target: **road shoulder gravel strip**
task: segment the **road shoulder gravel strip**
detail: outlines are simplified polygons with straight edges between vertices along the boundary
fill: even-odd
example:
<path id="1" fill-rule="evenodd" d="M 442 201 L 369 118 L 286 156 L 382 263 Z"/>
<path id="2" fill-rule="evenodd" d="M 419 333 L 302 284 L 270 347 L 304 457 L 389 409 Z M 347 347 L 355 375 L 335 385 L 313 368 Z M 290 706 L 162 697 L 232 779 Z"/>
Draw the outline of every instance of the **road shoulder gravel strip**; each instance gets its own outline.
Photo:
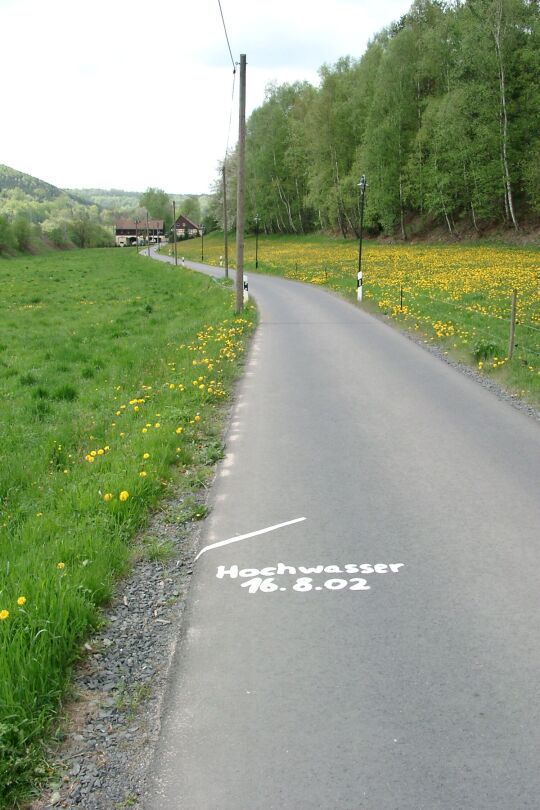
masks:
<path id="1" fill-rule="evenodd" d="M 118 583 L 114 599 L 103 614 L 103 627 L 84 644 L 84 655 L 75 671 L 72 683 L 73 700 L 64 706 L 63 742 L 49 752 L 55 775 L 41 798 L 31 804 L 29 810 L 48 810 L 52 808 L 83 808 L 87 810 L 111 810 L 141 807 L 148 764 L 159 733 L 161 706 L 170 667 L 182 620 L 201 528 L 200 521 L 180 525 L 168 522 L 166 511 L 159 510 L 144 533 L 169 544 L 173 552 L 165 561 L 142 559 L 135 563 L 128 577 Z M 185 497 L 167 502 L 166 507 L 174 511 L 182 508 Z M 195 495 L 189 495 L 190 502 L 206 503 L 207 490 Z"/>

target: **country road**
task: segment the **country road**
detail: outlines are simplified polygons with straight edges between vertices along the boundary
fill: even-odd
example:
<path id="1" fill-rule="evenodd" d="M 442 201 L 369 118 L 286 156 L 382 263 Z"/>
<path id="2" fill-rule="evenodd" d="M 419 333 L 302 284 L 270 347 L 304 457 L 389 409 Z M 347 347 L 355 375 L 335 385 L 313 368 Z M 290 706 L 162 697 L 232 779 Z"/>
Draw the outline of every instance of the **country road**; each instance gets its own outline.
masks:
<path id="1" fill-rule="evenodd" d="M 540 613 L 540 428 L 534 421 L 374 317 L 320 289 L 274 277 L 250 275 L 250 287 L 261 316 L 241 382 L 195 570 L 182 636 L 178 641 L 149 795 L 145 797 L 146 810 L 308 810 L 517 810 L 540 807 Z"/>

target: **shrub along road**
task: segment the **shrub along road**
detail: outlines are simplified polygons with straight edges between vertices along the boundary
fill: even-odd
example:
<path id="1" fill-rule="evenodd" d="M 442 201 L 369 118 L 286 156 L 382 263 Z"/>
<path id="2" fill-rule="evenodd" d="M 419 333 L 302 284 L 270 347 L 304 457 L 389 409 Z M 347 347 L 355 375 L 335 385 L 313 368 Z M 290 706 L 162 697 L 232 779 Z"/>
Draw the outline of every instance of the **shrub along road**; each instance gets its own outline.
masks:
<path id="1" fill-rule="evenodd" d="M 533 808 L 538 804 L 540 731 L 537 676 L 540 666 L 538 588 L 540 517 L 540 433 L 538 424 L 378 320 L 322 290 L 277 278 L 249 275 L 261 316 L 236 404 L 195 573 L 185 624 L 177 649 L 147 804 L 152 809 L 361 808 L 380 810 Z"/>

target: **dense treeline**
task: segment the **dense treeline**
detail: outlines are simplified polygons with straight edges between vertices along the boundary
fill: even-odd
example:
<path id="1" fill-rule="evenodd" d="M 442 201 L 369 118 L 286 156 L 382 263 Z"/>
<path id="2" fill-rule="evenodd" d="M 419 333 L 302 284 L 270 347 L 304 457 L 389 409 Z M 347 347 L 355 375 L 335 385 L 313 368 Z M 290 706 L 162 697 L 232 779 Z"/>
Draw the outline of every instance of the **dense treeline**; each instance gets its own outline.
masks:
<path id="1" fill-rule="evenodd" d="M 41 221 L 32 218 L 28 211 L 28 207 L 34 207 L 34 201 L 15 199 L 16 203 L 26 202 L 26 206 L 18 206 L 19 210 L 17 214 L 11 216 L 0 213 L 0 255 L 9 255 L 15 252 L 38 252 L 45 247 L 65 249 L 76 247 L 105 247 L 113 244 L 111 228 L 100 223 L 99 217 L 82 206 L 76 211 L 64 209 L 60 217 L 47 217 Z"/>
<path id="2" fill-rule="evenodd" d="M 358 179 L 364 173 L 367 179 L 365 223 L 372 232 L 396 233 L 405 238 L 415 230 L 441 224 L 450 232 L 493 224 L 513 228 L 537 222 L 540 209 L 540 14 L 537 0 L 470 0 L 449 4 L 433 0 L 417 0 L 401 21 L 375 36 L 361 59 L 343 58 L 334 66 L 321 68 L 321 85 L 317 89 L 306 83 L 269 87 L 264 104 L 252 113 L 247 126 L 246 178 L 248 219 L 252 223 L 257 212 L 266 231 L 302 233 L 317 228 L 353 235 L 359 228 Z"/>

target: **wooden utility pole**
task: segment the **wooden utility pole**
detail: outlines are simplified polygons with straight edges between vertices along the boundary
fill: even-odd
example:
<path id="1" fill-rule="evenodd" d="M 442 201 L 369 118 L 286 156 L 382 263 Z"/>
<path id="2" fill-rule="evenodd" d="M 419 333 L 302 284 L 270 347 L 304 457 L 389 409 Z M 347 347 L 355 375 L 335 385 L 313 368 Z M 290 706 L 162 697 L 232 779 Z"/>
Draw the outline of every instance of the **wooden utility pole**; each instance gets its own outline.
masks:
<path id="1" fill-rule="evenodd" d="M 226 160 L 224 160 L 222 174 L 223 172 L 223 212 L 224 234 L 224 256 L 225 278 L 228 278 L 229 274 L 228 269 L 228 230 L 227 207 L 226 175 Z"/>
<path id="2" fill-rule="evenodd" d="M 246 54 L 240 54 L 239 120 L 238 163 L 237 172 L 237 207 L 236 230 L 236 314 L 242 313 L 243 308 L 244 280 L 243 272 L 244 256 L 245 199 L 245 118 L 246 96 Z"/>
<path id="3" fill-rule="evenodd" d="M 175 200 L 173 200 L 173 238 L 174 248 L 175 264 L 176 267 L 178 263 L 177 258 L 177 251 L 176 228 L 176 215 Z"/>

